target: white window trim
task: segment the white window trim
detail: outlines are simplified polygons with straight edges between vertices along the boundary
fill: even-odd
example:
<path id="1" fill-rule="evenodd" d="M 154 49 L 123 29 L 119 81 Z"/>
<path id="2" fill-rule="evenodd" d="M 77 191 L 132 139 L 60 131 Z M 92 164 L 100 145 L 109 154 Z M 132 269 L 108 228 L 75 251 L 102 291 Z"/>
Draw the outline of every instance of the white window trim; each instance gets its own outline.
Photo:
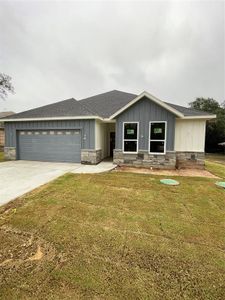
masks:
<path id="1" fill-rule="evenodd" d="M 167 136 L 167 121 L 150 121 L 149 124 L 149 130 L 148 147 L 148 153 L 154 155 L 165 155 L 166 153 Z M 157 140 L 151 140 L 151 124 L 153 123 L 165 123 L 165 139 Z M 150 142 L 152 141 L 157 141 L 164 142 L 164 150 L 163 154 L 162 152 L 158 153 L 160 152 L 150 152 L 151 148 L 150 150 Z"/>
<path id="2" fill-rule="evenodd" d="M 123 129 L 122 127 L 123 132 L 122 137 L 123 135 L 122 142 L 122 149 L 123 153 L 128 154 L 137 154 L 138 152 L 139 136 L 139 122 L 133 121 L 125 121 L 127 122 L 123 122 Z M 137 124 L 137 139 L 124 139 L 124 125 L 127 124 Z M 137 151 L 135 152 L 128 151 L 124 151 L 124 142 L 126 141 L 136 141 L 137 143 Z"/>

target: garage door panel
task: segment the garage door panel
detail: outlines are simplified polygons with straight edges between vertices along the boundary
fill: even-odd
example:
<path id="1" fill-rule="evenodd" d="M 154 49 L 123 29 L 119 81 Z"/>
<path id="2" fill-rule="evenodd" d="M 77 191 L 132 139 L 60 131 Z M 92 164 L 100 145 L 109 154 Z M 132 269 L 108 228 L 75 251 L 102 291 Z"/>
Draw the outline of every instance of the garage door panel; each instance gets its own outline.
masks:
<path id="1" fill-rule="evenodd" d="M 81 137 L 80 130 L 60 130 L 48 131 L 44 130 L 42 131 L 34 130 L 32 131 L 22 131 L 18 132 L 18 158 L 24 160 L 50 161 L 69 162 L 80 162 L 81 156 Z"/>

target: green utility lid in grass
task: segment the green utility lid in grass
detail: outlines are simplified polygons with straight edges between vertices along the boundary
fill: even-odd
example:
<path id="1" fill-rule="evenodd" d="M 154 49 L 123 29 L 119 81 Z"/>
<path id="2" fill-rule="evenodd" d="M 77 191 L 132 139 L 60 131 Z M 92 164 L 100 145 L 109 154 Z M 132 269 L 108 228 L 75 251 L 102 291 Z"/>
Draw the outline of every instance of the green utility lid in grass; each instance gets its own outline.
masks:
<path id="1" fill-rule="evenodd" d="M 176 186 L 174 185 L 179 185 L 179 182 L 175 180 L 171 179 L 161 179 L 160 182 L 167 185 L 171 185 Z"/>
<path id="2" fill-rule="evenodd" d="M 225 182 L 220 181 L 222 182 L 217 182 L 215 183 L 217 186 L 225 188 Z"/>

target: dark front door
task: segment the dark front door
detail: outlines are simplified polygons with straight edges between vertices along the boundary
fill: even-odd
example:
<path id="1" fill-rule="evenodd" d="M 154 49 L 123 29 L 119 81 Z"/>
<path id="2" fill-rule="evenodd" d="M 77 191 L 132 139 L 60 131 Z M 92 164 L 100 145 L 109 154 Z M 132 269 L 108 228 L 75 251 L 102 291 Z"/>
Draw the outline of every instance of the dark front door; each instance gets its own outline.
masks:
<path id="1" fill-rule="evenodd" d="M 115 148 L 115 132 L 110 132 L 110 157 L 113 157 L 113 151 Z"/>

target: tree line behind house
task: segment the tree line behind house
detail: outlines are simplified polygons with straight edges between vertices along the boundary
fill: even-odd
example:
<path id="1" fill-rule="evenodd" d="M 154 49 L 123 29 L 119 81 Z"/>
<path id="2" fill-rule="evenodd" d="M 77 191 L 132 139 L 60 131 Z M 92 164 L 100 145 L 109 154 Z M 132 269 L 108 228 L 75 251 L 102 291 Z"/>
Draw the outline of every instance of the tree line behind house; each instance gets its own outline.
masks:
<path id="1" fill-rule="evenodd" d="M 206 132 L 206 140 L 205 151 L 209 153 L 218 152 L 220 152 L 225 153 L 225 145 L 222 143 L 225 143 L 225 100 L 224 102 L 220 104 L 219 102 L 212 98 L 196 98 L 196 100 L 190 103 L 189 102 L 190 107 L 198 110 L 203 111 L 214 114 L 218 115 L 217 116 L 216 120 L 207 121 Z"/>

